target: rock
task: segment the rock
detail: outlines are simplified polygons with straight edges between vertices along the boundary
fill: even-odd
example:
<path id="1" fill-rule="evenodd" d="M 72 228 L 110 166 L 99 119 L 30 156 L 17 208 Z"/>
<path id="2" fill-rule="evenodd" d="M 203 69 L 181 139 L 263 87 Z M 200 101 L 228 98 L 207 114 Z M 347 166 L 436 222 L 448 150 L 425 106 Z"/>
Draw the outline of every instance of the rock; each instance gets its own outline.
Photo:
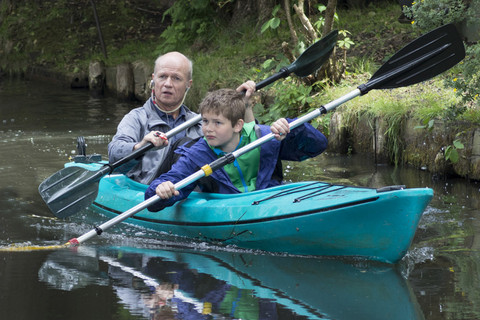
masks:
<path id="1" fill-rule="evenodd" d="M 334 153 L 347 154 L 349 145 L 348 142 L 347 129 L 343 118 L 342 113 L 336 112 L 332 114 L 330 122 L 328 142 L 328 151 Z"/>
<path id="2" fill-rule="evenodd" d="M 125 63 L 117 66 L 116 79 L 116 86 L 117 96 L 122 99 L 134 99 L 134 80 L 132 68 L 129 63 Z"/>
<path id="3" fill-rule="evenodd" d="M 480 181 L 480 130 L 475 123 L 464 121 L 450 121 L 437 119 L 430 128 L 423 128 L 419 126 L 419 120 L 413 116 L 400 120 L 401 126 L 396 129 L 395 135 L 386 136 L 387 130 L 392 130 L 391 126 L 383 119 L 360 115 L 350 118 L 347 124 L 341 111 L 337 111 L 332 116 L 330 124 L 329 144 L 328 151 L 343 153 L 351 152 L 359 154 L 374 155 L 376 164 L 389 162 L 393 164 L 395 156 L 399 165 L 409 165 L 423 170 L 427 170 L 437 176 L 456 176 Z M 453 162 L 445 157 L 445 151 L 447 147 L 454 147 L 459 156 L 457 161 Z M 453 145 L 456 139 L 465 147 L 459 149 Z M 396 138 L 396 141 L 389 141 Z"/>
<path id="4" fill-rule="evenodd" d="M 132 64 L 134 81 L 134 95 L 136 99 L 140 101 L 144 101 L 148 99 L 151 95 L 150 82 L 152 78 L 153 69 L 153 65 L 148 64 L 142 61 L 137 61 Z"/>
<path id="5" fill-rule="evenodd" d="M 104 94 L 106 75 L 105 64 L 101 61 L 94 61 L 89 64 L 89 68 L 88 79 L 89 88 L 93 93 L 98 94 Z"/>
<path id="6" fill-rule="evenodd" d="M 116 66 L 114 67 L 108 67 L 106 70 L 106 89 L 111 92 L 116 93 L 117 87 L 117 79 L 116 81 L 117 73 L 117 68 Z"/>

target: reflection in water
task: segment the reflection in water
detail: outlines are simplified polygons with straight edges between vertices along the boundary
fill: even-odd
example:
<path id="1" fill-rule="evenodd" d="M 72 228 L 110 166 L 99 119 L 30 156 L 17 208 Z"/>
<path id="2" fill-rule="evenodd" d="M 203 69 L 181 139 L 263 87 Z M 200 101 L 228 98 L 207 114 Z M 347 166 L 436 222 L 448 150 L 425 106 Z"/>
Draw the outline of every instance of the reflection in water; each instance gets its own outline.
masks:
<path id="1" fill-rule="evenodd" d="M 51 253 L 38 272 L 39 279 L 56 289 L 71 291 L 90 285 L 112 285 L 118 297 L 131 313 L 148 318 L 174 313 L 182 319 L 207 319 L 221 317 L 229 319 L 291 319 L 295 317 L 309 319 L 424 319 L 409 283 L 392 266 L 361 261 L 348 261 L 304 258 L 232 252 L 139 249 L 130 247 L 102 248 L 97 249 L 80 247 L 77 252 L 63 251 Z"/>
<path id="2" fill-rule="evenodd" d="M 0 307 L 2 319 L 139 319 L 145 304 L 139 300 L 139 311 L 125 311 L 125 305 L 135 305 L 135 301 L 119 304 L 119 289 L 153 298 L 149 287 L 140 275 L 134 276 L 117 266 L 117 272 L 132 275 L 125 285 L 108 274 L 114 267 L 99 257 L 106 257 L 153 279 L 170 293 L 185 293 L 183 299 L 191 299 L 192 308 L 200 306 L 202 293 L 187 295 L 188 290 L 174 286 L 179 283 L 167 278 L 171 273 L 154 272 L 132 262 L 144 259 L 151 263 L 171 265 L 173 270 L 191 270 L 193 287 L 210 288 L 210 283 L 225 284 L 253 299 L 252 305 L 275 304 L 277 318 L 292 319 L 294 305 L 315 317 L 331 318 L 333 314 L 355 304 L 338 292 L 338 298 L 320 296 L 320 292 L 330 292 L 321 284 L 343 284 L 343 278 L 351 281 L 369 277 L 368 283 L 378 289 L 377 283 L 388 283 L 387 278 L 398 288 L 411 288 L 421 308 L 426 319 L 480 319 L 480 229 L 479 216 L 480 206 L 480 183 L 461 179 L 436 180 L 428 173 L 412 168 L 395 168 L 388 166 L 376 166 L 372 160 L 362 155 L 345 156 L 324 154 L 319 157 L 300 163 L 285 163 L 285 178 L 292 181 L 315 180 L 373 187 L 403 184 L 409 187 L 432 187 L 436 195 L 422 218 L 412 246 L 406 257 L 397 267 L 403 276 L 390 276 L 392 271 L 376 273 L 379 267 L 319 260 L 272 257 L 257 258 L 249 253 L 226 253 L 229 259 L 216 254 L 215 248 L 208 248 L 209 252 L 181 243 L 176 239 L 164 244 L 163 235 L 153 234 L 124 224 L 87 243 L 98 249 L 90 254 L 68 251 L 16 253 L 0 253 Z M 0 81 L 0 245 L 19 243 L 46 245 L 61 244 L 88 231 L 106 219 L 85 212 L 66 220 L 55 219 L 41 200 L 37 188 L 44 179 L 60 169 L 75 151 L 77 136 L 85 136 L 89 152 L 106 156 L 107 144 L 124 114 L 141 103 L 125 103 L 109 97 L 101 99 L 91 98 L 87 91 L 62 88 L 46 82 L 24 81 Z M 161 257 L 152 253 L 116 251 L 101 249 L 113 245 L 143 247 L 147 244 L 179 249 L 170 253 L 179 257 Z M 377 306 L 368 303 L 365 294 L 370 294 L 367 287 L 356 297 L 375 311 Z M 213 312 L 229 314 L 226 304 L 224 309 L 212 306 Z M 333 273 L 326 268 L 330 262 L 339 272 Z M 185 263 L 179 260 L 183 249 L 187 254 Z M 274 274 L 282 275 L 284 281 L 273 280 Z M 52 270 L 58 269 L 48 277 L 49 262 Z M 302 275 L 302 271 L 312 273 L 312 278 Z M 262 274 L 258 273 L 259 266 L 265 266 Z M 330 303 L 338 309 L 333 311 L 328 308 Z M 267 298 L 268 291 L 276 298 Z M 313 292 L 305 289 L 309 283 Z M 69 276 L 73 279 L 60 282 Z M 337 280 L 329 282 L 328 276 Z M 69 271 L 62 274 L 60 269 Z"/>
<path id="3" fill-rule="evenodd" d="M 59 250 L 51 253 L 38 272 L 39 279 L 44 282 L 48 283 L 52 287 L 60 290 L 69 291 L 76 289 L 83 288 L 89 285 L 108 285 L 109 283 L 107 275 L 100 272 L 99 267 L 99 262 L 94 249 L 90 250 L 86 247 L 82 247 L 80 252 L 76 253 L 69 250 Z"/>

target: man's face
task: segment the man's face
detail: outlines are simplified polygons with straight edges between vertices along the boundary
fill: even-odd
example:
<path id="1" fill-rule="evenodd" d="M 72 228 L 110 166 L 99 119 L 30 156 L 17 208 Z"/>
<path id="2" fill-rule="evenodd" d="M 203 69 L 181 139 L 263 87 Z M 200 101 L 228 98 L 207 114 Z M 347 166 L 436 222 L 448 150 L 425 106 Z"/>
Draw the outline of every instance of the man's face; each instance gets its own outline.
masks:
<path id="1" fill-rule="evenodd" d="M 188 87 L 190 87 L 192 80 L 189 79 L 189 62 L 182 56 L 178 54 L 172 53 L 170 54 L 166 54 L 157 64 L 155 72 L 152 76 L 154 83 L 154 90 L 157 104 L 163 109 L 168 110 L 166 111 L 172 110 L 179 106 L 183 99 Z"/>

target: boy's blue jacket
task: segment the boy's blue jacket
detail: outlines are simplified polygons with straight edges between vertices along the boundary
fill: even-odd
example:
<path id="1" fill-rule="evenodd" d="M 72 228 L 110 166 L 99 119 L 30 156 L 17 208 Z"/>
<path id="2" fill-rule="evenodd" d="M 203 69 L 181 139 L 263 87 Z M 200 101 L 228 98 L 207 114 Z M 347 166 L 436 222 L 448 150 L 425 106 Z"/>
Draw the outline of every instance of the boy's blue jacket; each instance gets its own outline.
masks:
<path id="1" fill-rule="evenodd" d="M 256 184 L 256 190 L 265 189 L 279 184 L 282 182 L 271 178 L 278 160 L 300 161 L 316 156 L 323 152 L 327 146 L 327 139 L 322 133 L 307 123 L 294 129 L 281 141 L 274 139 L 264 143 L 260 147 L 260 161 Z M 156 194 L 155 190 L 159 184 L 166 181 L 170 181 L 174 184 L 189 176 L 199 170 L 203 166 L 210 163 L 218 158 L 208 145 L 204 139 L 199 139 L 195 144 L 188 148 L 185 145 L 178 148 L 176 152 L 182 155 L 169 172 L 163 174 L 151 183 L 145 194 L 145 200 Z M 232 183 L 229 177 L 223 168 L 213 172 L 210 176 L 216 184 L 219 193 L 226 194 L 241 193 Z M 187 198 L 197 185 L 201 187 L 197 181 L 179 190 L 180 195 L 166 200 L 159 200 L 148 208 L 151 211 L 158 211 L 180 200 Z M 271 133 L 270 126 L 262 125 L 256 125 L 257 137 L 265 135 Z M 286 119 L 291 123 L 292 119 Z"/>

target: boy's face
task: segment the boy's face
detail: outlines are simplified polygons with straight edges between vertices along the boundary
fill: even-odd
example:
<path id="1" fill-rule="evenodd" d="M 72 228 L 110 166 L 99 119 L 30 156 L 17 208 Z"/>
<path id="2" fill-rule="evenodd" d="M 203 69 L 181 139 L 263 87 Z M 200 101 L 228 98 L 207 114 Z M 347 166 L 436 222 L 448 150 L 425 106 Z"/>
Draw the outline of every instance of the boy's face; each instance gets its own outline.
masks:
<path id="1" fill-rule="evenodd" d="M 225 152 L 230 152 L 235 150 L 239 142 L 239 133 L 242 129 L 243 125 L 243 120 L 240 119 L 235 125 L 232 125 L 231 121 L 222 115 L 209 112 L 204 112 L 202 115 L 202 130 L 205 137 L 210 146 L 216 147 Z"/>

